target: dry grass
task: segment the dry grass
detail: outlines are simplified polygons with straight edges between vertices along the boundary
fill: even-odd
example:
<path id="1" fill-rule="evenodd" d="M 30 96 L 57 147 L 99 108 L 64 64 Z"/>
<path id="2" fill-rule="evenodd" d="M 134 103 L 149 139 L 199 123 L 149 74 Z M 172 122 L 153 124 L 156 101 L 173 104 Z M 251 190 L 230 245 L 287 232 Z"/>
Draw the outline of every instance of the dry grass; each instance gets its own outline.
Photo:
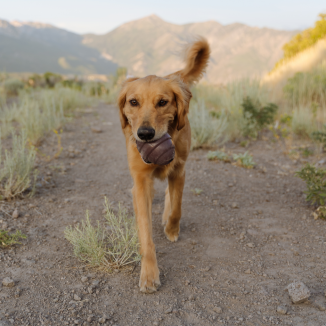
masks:
<path id="1" fill-rule="evenodd" d="M 22 93 L 18 102 L 9 106 L 5 106 L 0 112 L 0 120 L 2 133 L 2 137 L 6 137 L 13 129 L 24 130 L 30 143 L 37 145 L 48 132 L 52 130 L 61 127 L 77 108 L 83 108 L 91 105 L 95 103 L 93 99 L 76 90 L 68 88 L 57 88 L 35 91 L 28 93 Z M 18 125 L 14 129 L 15 123 Z"/>
<path id="2" fill-rule="evenodd" d="M 1 155 L 3 151 L 0 143 L 0 196 L 5 199 L 11 199 L 21 194 L 30 188 L 30 194 L 33 194 L 36 176 L 36 172 L 34 172 L 34 166 L 36 153 L 33 148 L 26 148 L 26 134 L 24 132 L 20 137 L 13 134 L 11 151 L 5 150 L 3 155 Z"/>
<path id="3" fill-rule="evenodd" d="M 222 143 L 227 140 L 225 136 L 225 131 L 227 127 L 227 119 L 223 114 L 217 118 L 211 116 L 209 112 L 206 108 L 204 101 L 200 101 L 199 103 L 192 103 L 189 114 L 189 119 L 191 127 L 191 143 L 192 149 L 209 146 Z"/>
<path id="4" fill-rule="evenodd" d="M 98 222 L 94 227 L 90 221 L 88 212 L 86 212 L 86 219 L 79 225 L 75 227 L 68 227 L 65 231 L 65 237 L 73 246 L 74 253 L 77 258 L 93 267 L 98 267 L 106 269 L 118 268 L 136 262 L 140 261 L 140 256 L 138 252 L 139 246 L 136 228 L 134 218 L 129 216 L 126 211 L 119 206 L 119 210 L 116 216 L 111 209 L 106 198 L 105 201 L 105 217 L 106 221 L 103 225 Z"/>

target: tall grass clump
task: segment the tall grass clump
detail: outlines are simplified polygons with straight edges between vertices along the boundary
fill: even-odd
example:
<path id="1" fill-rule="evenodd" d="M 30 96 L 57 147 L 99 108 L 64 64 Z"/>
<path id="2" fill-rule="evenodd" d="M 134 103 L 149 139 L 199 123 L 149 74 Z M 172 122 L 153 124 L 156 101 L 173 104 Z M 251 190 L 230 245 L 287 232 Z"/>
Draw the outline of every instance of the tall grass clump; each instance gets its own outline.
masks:
<path id="1" fill-rule="evenodd" d="M 36 172 L 34 172 L 34 166 L 36 154 L 35 150 L 32 148 L 26 148 L 26 134 L 23 132 L 21 136 L 12 135 L 12 147 L 11 151 L 5 150 L 2 155 L 3 150 L 0 142 L 0 197 L 4 199 L 10 199 L 19 195 L 30 188 L 33 192 L 36 176 Z"/>
<path id="2" fill-rule="evenodd" d="M 65 238 L 72 244 L 74 253 L 77 258 L 93 267 L 98 267 L 107 269 L 118 268 L 135 262 L 140 261 L 138 236 L 134 218 L 129 216 L 125 210 L 120 207 L 117 215 L 111 210 L 106 198 L 105 201 L 105 223 L 101 225 L 98 221 L 94 227 L 91 223 L 88 212 L 86 212 L 86 217 L 80 226 L 65 228 Z"/>
<path id="3" fill-rule="evenodd" d="M 314 103 L 315 106 L 320 106 L 324 108 L 326 107 L 326 64 L 316 67 L 308 72 L 299 72 L 295 74 L 292 78 L 288 79 L 287 83 L 284 88 L 285 95 L 289 101 L 293 103 L 294 106 L 303 105 L 308 105 Z"/>
<path id="4" fill-rule="evenodd" d="M 17 130 L 24 130 L 26 134 L 28 141 L 34 145 L 38 145 L 46 133 L 54 129 L 58 129 L 66 122 L 67 118 L 73 115 L 75 109 L 86 107 L 95 103 L 95 98 L 92 99 L 76 89 L 63 88 L 59 87 L 60 88 L 36 90 L 21 93 L 16 103 L 3 107 L 0 111 L 0 124 L 3 137 L 7 136 L 16 125 Z"/>
<path id="5" fill-rule="evenodd" d="M 219 117 L 212 117 L 207 109 L 203 99 L 197 103 L 192 103 L 190 109 L 189 116 L 188 114 L 191 127 L 191 145 L 192 149 L 208 146 L 215 144 L 221 143 L 227 140 L 224 134 L 227 127 L 227 120 L 223 113 L 223 111 Z"/>
<path id="6" fill-rule="evenodd" d="M 271 95 L 267 87 L 261 85 L 259 80 L 253 79 L 244 79 L 232 82 L 231 82 L 224 86 L 198 85 L 193 89 L 194 97 L 195 101 L 203 100 L 210 111 L 218 115 L 224 112 L 227 119 L 227 127 L 224 132 L 228 139 L 234 140 L 243 136 L 247 121 L 245 114 L 244 116 L 243 105 L 244 99 L 248 97 L 255 103 L 260 103 L 264 105 L 271 102 Z"/>
<path id="7" fill-rule="evenodd" d="M 15 79 L 11 78 L 9 79 L 8 79 L 3 82 L 3 86 L 6 96 L 18 96 L 20 91 L 24 88 L 24 82 L 18 79 Z"/>

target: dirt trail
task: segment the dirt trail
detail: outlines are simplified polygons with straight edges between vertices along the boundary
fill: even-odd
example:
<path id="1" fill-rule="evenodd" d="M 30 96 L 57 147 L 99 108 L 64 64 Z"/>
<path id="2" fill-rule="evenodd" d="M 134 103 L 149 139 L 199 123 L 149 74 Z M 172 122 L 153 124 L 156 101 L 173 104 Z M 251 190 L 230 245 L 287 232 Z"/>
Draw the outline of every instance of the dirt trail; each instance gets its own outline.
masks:
<path id="1" fill-rule="evenodd" d="M 312 220 L 310 207 L 306 205 L 303 193 L 305 185 L 292 174 L 299 166 L 292 163 L 282 152 L 282 146 L 259 141 L 249 148 L 257 164 L 256 169 L 248 170 L 228 164 L 207 161 L 205 150 L 191 152 L 188 162 L 180 237 L 178 243 L 170 243 L 165 238 L 161 224 L 161 215 L 163 211 L 165 182 L 156 182 L 156 193 L 153 205 L 153 226 L 162 286 L 156 294 L 146 295 L 139 292 L 138 283 L 140 267 L 111 274 L 106 274 L 86 269 L 73 257 L 71 245 L 64 239 L 63 232 L 66 226 L 81 220 L 88 208 L 92 220 L 102 220 L 104 194 L 116 208 L 119 202 L 132 211 L 132 200 L 130 191 L 132 184 L 127 165 L 125 145 L 116 108 L 103 104 L 86 112 L 65 127 L 62 136 L 63 152 L 59 158 L 47 163 L 40 160 L 39 167 L 41 178 L 35 198 L 9 202 L 8 211 L 18 207 L 21 216 L 16 220 L 3 214 L 0 219 L 10 230 L 21 229 L 28 237 L 24 244 L 13 249 L 0 251 L 0 280 L 8 276 L 16 282 L 15 288 L 0 287 L 0 325 L 164 325 L 168 326 L 213 325 L 272 325 L 319 326 L 326 325 L 325 303 L 326 264 L 324 255 L 326 247 L 325 222 Z M 294 280 L 302 280 L 312 292 L 310 302 L 293 305 L 284 287 Z M 40 149 L 47 153 L 55 152 L 56 136 L 51 135 Z M 234 144 L 229 144 L 228 149 L 235 153 L 245 151 Z M 279 305 L 287 307 L 288 313 L 284 315 L 275 311 Z M 192 193 L 195 187 L 204 190 L 199 196 Z M 92 133 L 91 126 L 103 129 L 101 133 Z M 82 282 L 83 275 L 88 277 L 87 282 Z"/>

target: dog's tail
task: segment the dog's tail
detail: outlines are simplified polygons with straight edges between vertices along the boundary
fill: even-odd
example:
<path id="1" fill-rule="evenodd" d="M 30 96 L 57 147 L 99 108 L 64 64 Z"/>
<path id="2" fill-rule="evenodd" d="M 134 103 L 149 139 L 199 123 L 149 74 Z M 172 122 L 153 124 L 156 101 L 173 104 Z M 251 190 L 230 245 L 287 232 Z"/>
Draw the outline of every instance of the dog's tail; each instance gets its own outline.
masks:
<path id="1" fill-rule="evenodd" d="M 172 74 L 166 77 L 171 77 L 177 75 L 186 83 L 190 85 L 195 82 L 200 80 L 204 73 L 207 66 L 210 55 L 210 47 L 207 40 L 205 38 L 198 36 L 195 42 L 188 45 L 185 50 L 185 55 L 184 60 L 186 64 L 185 68 Z"/>

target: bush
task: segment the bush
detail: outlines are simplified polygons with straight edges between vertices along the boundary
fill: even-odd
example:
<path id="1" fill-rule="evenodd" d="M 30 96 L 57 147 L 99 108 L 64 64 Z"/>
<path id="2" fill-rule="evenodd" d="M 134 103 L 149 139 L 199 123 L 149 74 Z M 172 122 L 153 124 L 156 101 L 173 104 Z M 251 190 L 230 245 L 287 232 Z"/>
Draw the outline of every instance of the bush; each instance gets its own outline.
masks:
<path id="1" fill-rule="evenodd" d="M 204 101 L 199 101 L 201 102 L 192 104 L 190 110 L 189 115 L 189 119 L 191 127 L 191 145 L 192 149 L 193 149 L 205 146 L 210 146 L 214 144 L 221 143 L 227 139 L 223 134 L 227 128 L 227 124 L 226 117 L 222 114 L 219 119 L 213 118 L 211 116 L 206 108 Z"/>
<path id="2" fill-rule="evenodd" d="M 1 142 L 0 145 L 0 197 L 6 199 L 10 199 L 19 195 L 31 187 L 32 191 L 31 194 L 33 194 L 36 176 L 36 173 L 33 174 L 36 153 L 33 148 L 26 149 L 26 135 L 24 132 L 20 137 L 13 134 L 12 145 L 12 149 L 9 153 L 6 149 L 4 159 L 1 154 L 2 152 Z"/>
<path id="3" fill-rule="evenodd" d="M 313 204 L 317 203 L 316 204 L 324 206 L 326 198 L 326 169 L 319 169 L 307 163 L 300 171 L 296 172 L 296 175 L 306 182 L 307 187 L 307 191 L 304 192 L 307 194 L 306 200 Z"/>
<path id="4" fill-rule="evenodd" d="M 78 225 L 74 228 L 70 226 L 65 229 L 65 237 L 73 246 L 75 256 L 82 261 L 94 266 L 107 269 L 118 268 L 134 262 L 140 261 L 140 256 L 138 252 L 139 246 L 136 228 L 134 218 L 128 216 L 127 212 L 120 207 L 116 216 L 110 208 L 107 199 L 105 199 L 105 215 L 106 223 L 100 226 L 99 221 L 96 226 L 92 226 L 87 211 L 85 221 L 82 221 L 81 226 Z"/>
<path id="5" fill-rule="evenodd" d="M 16 79 L 8 79 L 4 81 L 3 85 L 5 93 L 8 96 L 18 96 L 20 89 L 21 91 L 24 87 L 24 83 L 20 80 Z"/>
<path id="6" fill-rule="evenodd" d="M 245 120 L 244 130 L 243 132 L 245 136 L 257 137 L 258 133 L 266 126 L 270 124 L 274 121 L 276 113 L 278 109 L 277 105 L 271 103 L 266 105 L 262 107 L 258 101 L 254 102 L 250 97 L 246 97 L 242 104 L 243 109 L 243 113 Z"/>

